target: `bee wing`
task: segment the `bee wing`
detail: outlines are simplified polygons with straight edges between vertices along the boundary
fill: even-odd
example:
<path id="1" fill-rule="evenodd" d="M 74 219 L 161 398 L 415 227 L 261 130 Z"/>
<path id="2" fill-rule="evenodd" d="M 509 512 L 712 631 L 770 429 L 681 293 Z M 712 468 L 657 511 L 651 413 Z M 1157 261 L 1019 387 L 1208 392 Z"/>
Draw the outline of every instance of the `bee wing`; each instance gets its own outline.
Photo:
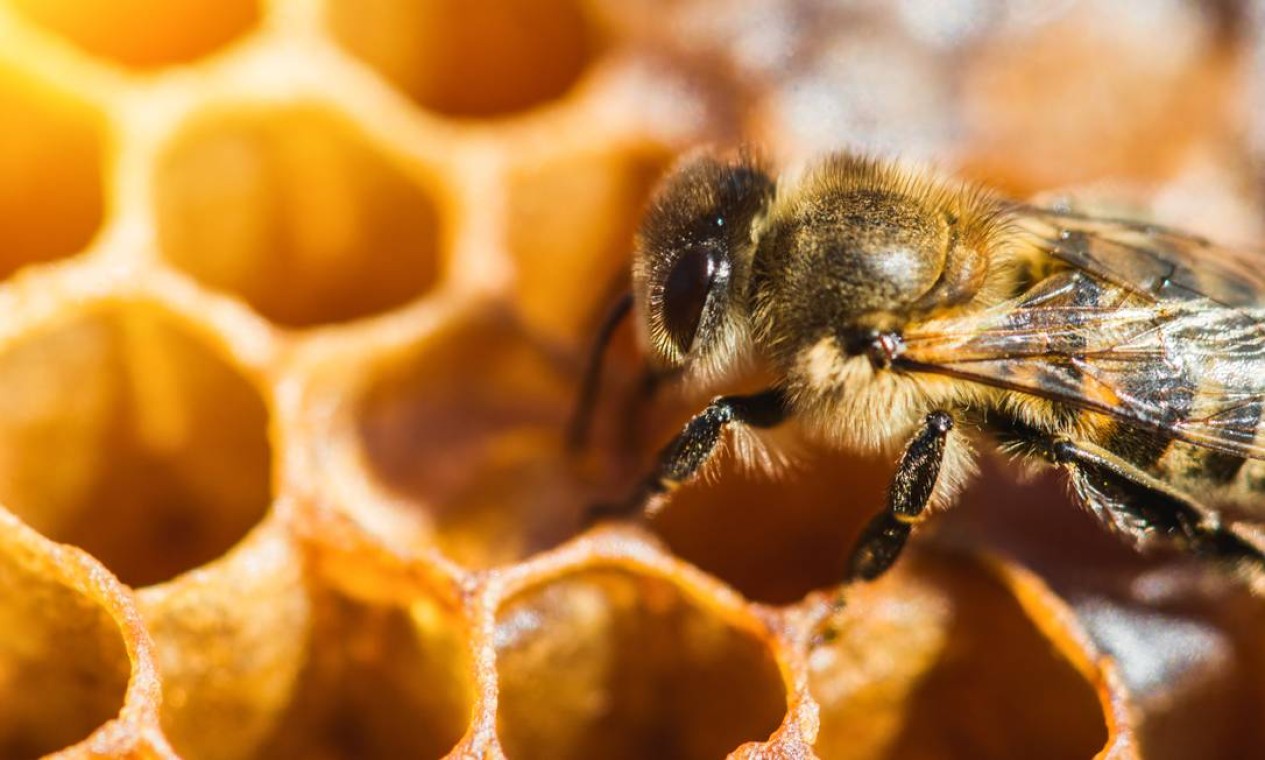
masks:
<path id="1" fill-rule="evenodd" d="M 1201 446 L 1251 458 L 1265 459 L 1265 446 L 1256 439 L 1265 392 L 1265 310 L 1229 307 L 1192 293 L 1176 299 L 1157 299 L 1075 269 L 1048 277 L 1022 297 L 975 314 L 926 322 L 906 331 L 904 351 L 896 363 L 905 370 L 948 375 L 1051 399 L 1102 412 Z"/>
<path id="2" fill-rule="evenodd" d="M 1241 250 L 1215 244 L 1201 237 L 1161 226 L 1124 220 L 1097 218 L 1072 212 L 1029 206 L 1019 206 L 1014 209 L 1017 226 L 1037 238 L 1037 244 L 1056 259 L 1144 297 L 1166 300 L 1209 300 L 1224 306 L 1249 307 L 1260 304 L 1265 296 L 1265 252 Z"/>

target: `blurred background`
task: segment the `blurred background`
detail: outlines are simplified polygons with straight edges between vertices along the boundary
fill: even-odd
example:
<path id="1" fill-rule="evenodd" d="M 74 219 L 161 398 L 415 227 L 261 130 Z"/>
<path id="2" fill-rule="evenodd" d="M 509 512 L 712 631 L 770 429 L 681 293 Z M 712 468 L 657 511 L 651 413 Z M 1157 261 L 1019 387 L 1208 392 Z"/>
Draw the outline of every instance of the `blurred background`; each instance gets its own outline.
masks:
<path id="1" fill-rule="evenodd" d="M 777 480 L 722 462 L 717 478 L 683 489 L 654 523 L 582 532 L 585 506 L 618 492 L 701 400 L 669 394 L 637 412 L 632 442 L 618 423 L 635 403 L 639 358 L 631 333 L 618 336 L 592 446 L 572 455 L 561 441 L 587 348 L 606 305 L 626 280 L 633 231 L 648 192 L 677 155 L 699 145 L 752 146 L 780 166 L 841 148 L 920 162 L 1019 197 L 1065 198 L 1258 250 L 1265 239 L 1265 2 L 1251 0 L 129 0 L 0 0 L 0 547 L 0 758 L 37 756 L 72 746 L 70 757 L 612 757 L 819 756 L 825 758 L 1076 757 L 1239 758 L 1265 750 L 1265 613 L 1230 579 L 1178 557 L 1137 558 L 1077 511 L 1056 478 L 1018 480 L 989 455 L 961 507 L 935 521 L 899 573 L 849 594 L 836 641 L 821 646 L 812 633 L 860 527 L 880 503 L 893 464 L 802 447 L 796 467 Z"/>

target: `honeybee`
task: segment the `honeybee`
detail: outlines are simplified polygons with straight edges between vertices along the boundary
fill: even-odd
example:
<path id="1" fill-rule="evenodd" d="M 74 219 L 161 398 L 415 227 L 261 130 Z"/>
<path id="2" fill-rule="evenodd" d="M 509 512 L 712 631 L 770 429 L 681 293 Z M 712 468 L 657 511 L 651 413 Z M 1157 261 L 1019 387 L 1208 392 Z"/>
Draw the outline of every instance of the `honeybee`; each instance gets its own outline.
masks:
<path id="1" fill-rule="evenodd" d="M 777 181 L 758 160 L 701 154 L 678 166 L 659 184 L 637 233 L 631 292 L 618 304 L 601 332 L 581 401 L 577 433 L 588 423 L 604 345 L 619 322 L 632 313 L 653 367 L 695 388 L 716 389 L 755 369 L 774 379 L 767 389 L 748 395 L 718 395 L 670 441 L 623 510 L 653 512 L 713 457 L 728 428 L 766 429 L 788 423 L 828 446 L 864 452 L 889 452 L 899 460 L 883 508 L 868 524 L 851 553 L 847 580 L 874 580 L 894 564 L 913 530 L 936 506 L 949 505 L 973 471 L 974 448 L 983 441 L 1023 464 L 1062 470 L 1076 499 L 1108 529 L 1143 551 L 1164 544 L 1227 563 L 1258 583 L 1265 569 L 1265 554 L 1249 530 L 1265 521 L 1265 274 L 1246 255 L 1174 229 L 1011 201 L 968 183 L 957 183 L 846 153 L 827 156 L 797 177 Z"/>

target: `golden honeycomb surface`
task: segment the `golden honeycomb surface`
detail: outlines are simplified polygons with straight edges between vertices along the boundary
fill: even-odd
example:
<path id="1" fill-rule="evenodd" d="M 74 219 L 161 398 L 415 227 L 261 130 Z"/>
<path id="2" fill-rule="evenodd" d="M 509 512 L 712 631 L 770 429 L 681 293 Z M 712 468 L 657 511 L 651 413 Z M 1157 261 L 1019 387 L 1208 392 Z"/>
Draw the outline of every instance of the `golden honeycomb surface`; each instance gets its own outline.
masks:
<path id="1" fill-rule="evenodd" d="M 683 489 L 652 523 L 584 526 L 585 507 L 618 492 L 698 399 L 668 397 L 622 426 L 636 394 L 637 358 L 630 334 L 619 338 L 592 447 L 568 453 L 563 436 L 591 333 L 626 269 L 638 213 L 656 179 L 677 155 L 699 144 L 752 144 L 780 163 L 843 147 L 924 160 L 1019 196 L 1072 194 L 1241 244 L 1265 240 L 1265 2 L 937 0 L 0 0 L 0 758 L 718 758 L 1239 758 L 1265 749 L 1265 615 L 1260 602 L 1209 569 L 1171 557 L 1138 558 L 1100 534 L 1050 479 L 1016 482 L 988 458 L 979 484 L 880 581 L 846 590 L 829 641 L 818 637 L 851 541 L 880 501 L 892 464 L 808 447 L 779 479 L 722 461 L 718 477 Z"/>

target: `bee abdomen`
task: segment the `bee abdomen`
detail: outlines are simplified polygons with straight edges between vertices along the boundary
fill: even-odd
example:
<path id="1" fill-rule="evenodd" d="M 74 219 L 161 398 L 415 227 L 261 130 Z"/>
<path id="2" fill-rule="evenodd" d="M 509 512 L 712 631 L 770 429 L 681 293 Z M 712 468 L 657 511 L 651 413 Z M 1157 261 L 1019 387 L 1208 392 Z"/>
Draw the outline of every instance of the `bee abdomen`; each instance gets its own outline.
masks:
<path id="1" fill-rule="evenodd" d="M 1181 491 L 1210 505 L 1238 505 L 1265 512 L 1265 461 L 1252 459 L 1243 456 L 1210 449 L 1179 441 L 1172 444 L 1160 461 L 1154 473 Z"/>
<path id="2" fill-rule="evenodd" d="M 1199 446 L 1182 440 L 1170 444 L 1157 463 L 1157 469 L 1164 478 L 1188 493 L 1218 501 L 1259 503 L 1265 509 L 1265 461 L 1254 459 L 1235 453 Z M 1261 400 L 1253 400 L 1234 407 L 1234 424 L 1241 429 L 1255 430 L 1256 441 L 1261 441 L 1264 432 L 1261 428 L 1263 405 Z"/>

